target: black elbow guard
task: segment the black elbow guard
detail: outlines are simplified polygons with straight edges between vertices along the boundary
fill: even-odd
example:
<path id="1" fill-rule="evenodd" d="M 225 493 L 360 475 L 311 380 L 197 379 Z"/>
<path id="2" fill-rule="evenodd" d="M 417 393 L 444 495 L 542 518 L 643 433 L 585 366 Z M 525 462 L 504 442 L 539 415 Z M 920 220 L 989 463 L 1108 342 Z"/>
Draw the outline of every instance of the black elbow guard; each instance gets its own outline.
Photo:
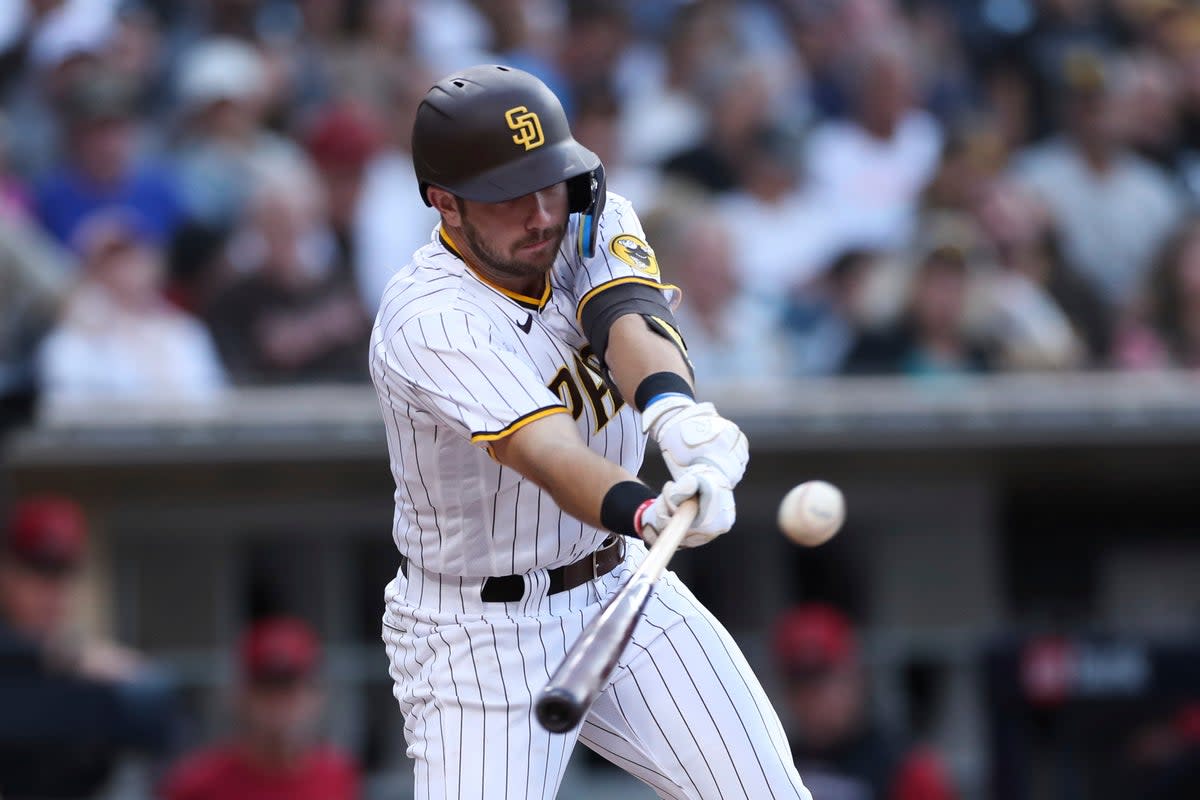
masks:
<path id="1" fill-rule="evenodd" d="M 686 345 L 679 331 L 672 312 L 658 287 L 639 283 L 624 283 L 602 291 L 585 304 L 581 314 L 581 325 L 593 352 L 603 365 L 611 327 L 618 318 L 628 314 L 637 314 L 643 317 L 649 329 L 675 344 L 687 361 Z"/>

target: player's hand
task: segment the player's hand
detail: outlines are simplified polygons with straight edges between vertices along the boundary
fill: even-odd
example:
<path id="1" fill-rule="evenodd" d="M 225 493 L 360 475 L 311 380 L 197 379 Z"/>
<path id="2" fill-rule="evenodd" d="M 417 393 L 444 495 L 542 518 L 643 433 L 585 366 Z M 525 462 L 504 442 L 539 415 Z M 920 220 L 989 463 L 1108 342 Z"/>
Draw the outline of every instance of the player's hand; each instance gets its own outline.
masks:
<path id="1" fill-rule="evenodd" d="M 735 521 L 736 511 L 732 487 L 722 472 L 708 465 L 699 465 L 682 471 L 678 478 L 665 484 L 660 495 L 643 508 L 638 521 L 640 534 L 643 540 L 652 546 L 660 532 L 682 502 L 694 496 L 698 497 L 699 509 L 691 528 L 682 541 L 681 547 L 695 547 L 706 543 L 729 530 Z"/>
<path id="2" fill-rule="evenodd" d="M 686 467 L 706 463 L 721 472 L 728 480 L 731 487 L 736 486 L 743 476 L 748 460 L 748 443 L 746 437 L 734 423 L 720 416 L 711 402 L 696 403 L 688 397 L 670 396 L 657 400 L 646 409 L 642 417 L 643 430 L 654 437 L 672 477 L 679 478 Z"/>

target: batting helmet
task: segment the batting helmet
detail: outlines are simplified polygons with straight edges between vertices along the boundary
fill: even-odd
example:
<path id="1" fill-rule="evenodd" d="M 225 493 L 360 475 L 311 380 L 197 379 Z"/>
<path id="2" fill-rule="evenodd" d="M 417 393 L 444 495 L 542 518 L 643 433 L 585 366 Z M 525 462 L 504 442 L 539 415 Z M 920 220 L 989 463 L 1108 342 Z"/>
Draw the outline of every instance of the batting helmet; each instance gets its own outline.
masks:
<path id="1" fill-rule="evenodd" d="M 599 157 L 573 139 L 561 102 L 541 80 L 526 72 L 506 66 L 480 65 L 452 74 L 435 83 L 417 108 L 412 137 L 413 163 L 422 199 L 429 206 L 428 188 L 435 185 L 470 201 L 501 202 L 531 193 L 566 180 L 571 213 L 581 213 L 579 251 L 589 257 L 594 252 L 597 221 L 603 210 L 605 195 L 604 171 Z"/>

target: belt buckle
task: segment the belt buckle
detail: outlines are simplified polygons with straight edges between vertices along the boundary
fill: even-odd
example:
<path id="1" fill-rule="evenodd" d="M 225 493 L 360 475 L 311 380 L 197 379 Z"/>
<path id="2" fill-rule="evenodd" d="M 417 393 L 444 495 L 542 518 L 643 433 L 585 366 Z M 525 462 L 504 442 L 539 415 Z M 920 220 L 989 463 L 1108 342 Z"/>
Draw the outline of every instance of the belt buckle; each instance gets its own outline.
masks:
<path id="1" fill-rule="evenodd" d="M 594 582 L 598 580 L 600 576 L 599 569 L 599 554 L 606 548 L 601 548 L 592 552 L 590 557 L 592 578 L 590 579 Z"/>

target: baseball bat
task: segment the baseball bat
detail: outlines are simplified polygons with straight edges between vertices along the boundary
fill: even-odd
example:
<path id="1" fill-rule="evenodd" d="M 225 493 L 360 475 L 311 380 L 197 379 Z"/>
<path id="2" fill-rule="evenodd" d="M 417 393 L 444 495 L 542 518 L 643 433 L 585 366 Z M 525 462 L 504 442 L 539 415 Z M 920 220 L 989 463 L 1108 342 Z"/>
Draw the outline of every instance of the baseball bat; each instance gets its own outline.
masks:
<path id="1" fill-rule="evenodd" d="M 654 587 L 672 556 L 689 530 L 698 510 L 697 500 L 692 498 L 682 502 L 661 532 L 642 563 L 627 583 L 612 599 L 601 613 L 584 631 L 570 649 L 536 700 L 535 713 L 540 725 L 550 732 L 562 733 L 573 729 L 588 711 L 615 667 L 620 654 L 628 642 Z"/>

